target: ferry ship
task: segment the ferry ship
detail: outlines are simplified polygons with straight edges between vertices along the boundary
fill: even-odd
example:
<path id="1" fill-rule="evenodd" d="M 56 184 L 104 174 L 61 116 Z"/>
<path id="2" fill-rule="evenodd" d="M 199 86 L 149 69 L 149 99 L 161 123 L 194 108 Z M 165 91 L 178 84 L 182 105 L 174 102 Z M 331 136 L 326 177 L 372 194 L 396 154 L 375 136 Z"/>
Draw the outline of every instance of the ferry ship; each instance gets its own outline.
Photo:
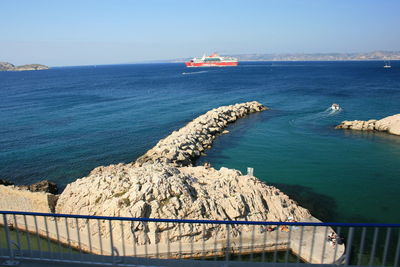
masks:
<path id="1" fill-rule="evenodd" d="M 217 54 L 218 53 L 213 53 L 212 55 L 208 56 L 204 56 L 200 58 L 194 58 L 191 60 L 185 63 L 187 67 L 220 67 L 233 66 L 237 66 L 239 61 L 235 58 L 231 57 L 223 57 Z"/>

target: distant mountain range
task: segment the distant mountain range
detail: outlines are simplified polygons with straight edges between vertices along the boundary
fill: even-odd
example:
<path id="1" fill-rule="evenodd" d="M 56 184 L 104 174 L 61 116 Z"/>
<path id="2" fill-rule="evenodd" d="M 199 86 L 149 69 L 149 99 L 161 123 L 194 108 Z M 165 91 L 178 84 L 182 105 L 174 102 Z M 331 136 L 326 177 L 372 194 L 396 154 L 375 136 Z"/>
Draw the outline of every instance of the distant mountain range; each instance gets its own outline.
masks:
<path id="1" fill-rule="evenodd" d="M 400 60 L 400 51 L 373 51 L 375 52 L 357 53 L 301 53 L 273 54 L 262 54 L 258 53 L 248 54 L 231 54 L 226 56 L 232 56 L 238 58 L 239 61 L 354 61 L 377 60 Z M 192 59 L 190 58 L 176 58 L 178 59 L 163 60 L 160 62 L 182 62 Z"/>

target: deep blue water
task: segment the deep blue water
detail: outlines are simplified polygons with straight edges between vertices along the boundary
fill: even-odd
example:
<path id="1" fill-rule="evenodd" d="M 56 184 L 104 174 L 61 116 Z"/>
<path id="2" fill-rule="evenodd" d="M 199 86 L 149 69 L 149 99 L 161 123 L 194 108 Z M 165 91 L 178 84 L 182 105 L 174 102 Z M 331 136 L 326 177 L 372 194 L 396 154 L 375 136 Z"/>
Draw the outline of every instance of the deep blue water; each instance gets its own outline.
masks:
<path id="1" fill-rule="evenodd" d="M 268 106 L 271 110 L 249 116 L 229 126 L 230 134 L 218 137 L 212 149 L 199 162 L 209 161 L 217 168 L 224 166 L 245 171 L 247 167 L 254 167 L 257 177 L 280 188 L 324 220 L 351 222 L 400 222 L 400 137 L 388 135 L 335 130 L 333 126 L 344 120 L 380 118 L 400 112 L 400 62 L 392 62 L 392 69 L 383 69 L 383 62 L 264 62 L 260 63 L 243 63 L 235 68 L 188 69 L 181 64 L 121 65 L 53 68 L 45 71 L 19 72 L 0 72 L 0 178 L 13 180 L 19 183 L 29 183 L 44 179 L 54 180 L 62 186 L 88 174 L 90 170 L 100 165 L 133 161 L 172 131 L 181 127 L 196 116 L 218 106 L 256 100 Z M 333 103 L 339 103 L 344 111 L 331 114 L 326 109 Z"/>

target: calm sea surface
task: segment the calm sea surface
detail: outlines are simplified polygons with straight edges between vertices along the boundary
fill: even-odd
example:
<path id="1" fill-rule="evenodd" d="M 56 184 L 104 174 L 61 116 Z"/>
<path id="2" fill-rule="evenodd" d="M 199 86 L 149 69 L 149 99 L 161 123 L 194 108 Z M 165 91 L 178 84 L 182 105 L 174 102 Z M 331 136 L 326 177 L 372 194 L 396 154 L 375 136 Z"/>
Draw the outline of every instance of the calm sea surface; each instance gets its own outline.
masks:
<path id="1" fill-rule="evenodd" d="M 212 108 L 247 101 L 256 100 L 268 106 L 271 110 L 252 115 L 229 126 L 230 134 L 218 137 L 212 149 L 198 163 L 209 161 L 216 168 L 224 166 L 246 172 L 247 167 L 253 167 L 255 176 L 276 186 L 313 212 L 319 218 L 328 221 L 357 222 L 400 222 L 400 137 L 388 135 L 335 130 L 334 126 L 344 120 L 380 118 L 400 112 L 400 62 L 392 62 L 392 69 L 383 69 L 383 62 L 314 62 L 244 63 L 235 68 L 187 69 L 181 64 L 120 65 L 54 68 L 46 71 L 18 72 L 0 72 L 0 178 L 9 179 L 21 184 L 47 179 L 55 181 L 62 186 L 88 174 L 96 166 L 122 162 L 131 162 L 171 132 L 183 126 L 190 120 Z M 340 112 L 330 113 L 327 109 L 332 103 L 339 103 L 344 109 Z"/>

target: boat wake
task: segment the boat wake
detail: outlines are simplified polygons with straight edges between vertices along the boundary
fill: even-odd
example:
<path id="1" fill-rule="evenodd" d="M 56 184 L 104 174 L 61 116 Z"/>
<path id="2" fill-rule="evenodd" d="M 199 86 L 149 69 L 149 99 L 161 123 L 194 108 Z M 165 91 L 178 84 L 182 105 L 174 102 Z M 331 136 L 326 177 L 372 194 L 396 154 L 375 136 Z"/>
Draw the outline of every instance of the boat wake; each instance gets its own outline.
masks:
<path id="1" fill-rule="evenodd" d="M 337 115 L 343 111 L 343 109 L 339 107 L 338 109 L 333 109 L 330 107 L 328 108 L 323 112 L 321 113 L 324 113 L 327 117 L 332 116 L 333 116 Z"/>
<path id="2" fill-rule="evenodd" d="M 330 118 L 331 117 L 339 115 L 343 110 L 342 108 L 337 109 L 333 109 L 330 107 L 323 111 L 317 112 L 313 112 L 303 113 L 303 116 L 300 116 L 295 119 L 290 120 L 289 123 L 290 125 L 295 126 L 299 124 L 303 124 L 305 123 L 309 124 L 313 124 L 314 122 Z"/>
<path id="3" fill-rule="evenodd" d="M 206 73 L 210 71 L 202 70 L 204 71 L 200 71 L 188 72 L 183 72 L 182 75 L 188 75 L 195 74 Z"/>

